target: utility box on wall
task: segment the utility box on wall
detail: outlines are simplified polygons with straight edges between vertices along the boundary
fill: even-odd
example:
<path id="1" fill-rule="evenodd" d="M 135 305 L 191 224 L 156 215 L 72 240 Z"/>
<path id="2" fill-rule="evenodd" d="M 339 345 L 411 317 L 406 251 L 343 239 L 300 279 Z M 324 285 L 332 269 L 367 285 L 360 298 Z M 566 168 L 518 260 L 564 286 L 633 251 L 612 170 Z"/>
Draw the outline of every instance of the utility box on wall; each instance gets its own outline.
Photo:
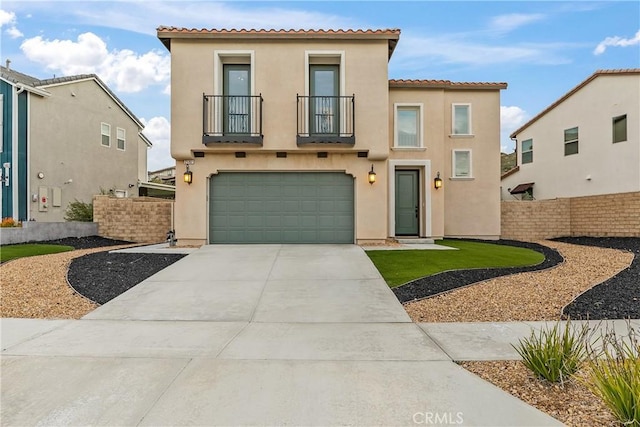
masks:
<path id="1" fill-rule="evenodd" d="M 48 192 L 48 188 L 46 187 L 39 187 L 38 190 L 38 211 L 41 212 L 47 212 L 48 210 L 49 205 Z"/>

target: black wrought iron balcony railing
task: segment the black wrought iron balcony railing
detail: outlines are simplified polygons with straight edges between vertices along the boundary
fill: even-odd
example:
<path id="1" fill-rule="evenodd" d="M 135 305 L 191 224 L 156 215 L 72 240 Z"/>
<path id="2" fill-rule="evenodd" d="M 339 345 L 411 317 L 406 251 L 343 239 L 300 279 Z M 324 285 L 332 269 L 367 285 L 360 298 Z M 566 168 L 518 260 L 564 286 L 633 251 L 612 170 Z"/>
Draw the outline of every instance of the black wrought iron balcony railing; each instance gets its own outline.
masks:
<path id="1" fill-rule="evenodd" d="M 348 96 L 303 96 L 297 95 L 297 145 L 335 143 L 349 145 L 355 144 L 354 125 L 355 118 L 354 111 L 354 95 Z"/>
<path id="2" fill-rule="evenodd" d="M 262 96 L 207 95 L 203 93 L 203 143 L 247 143 L 262 144 L 263 140 L 262 127 Z"/>

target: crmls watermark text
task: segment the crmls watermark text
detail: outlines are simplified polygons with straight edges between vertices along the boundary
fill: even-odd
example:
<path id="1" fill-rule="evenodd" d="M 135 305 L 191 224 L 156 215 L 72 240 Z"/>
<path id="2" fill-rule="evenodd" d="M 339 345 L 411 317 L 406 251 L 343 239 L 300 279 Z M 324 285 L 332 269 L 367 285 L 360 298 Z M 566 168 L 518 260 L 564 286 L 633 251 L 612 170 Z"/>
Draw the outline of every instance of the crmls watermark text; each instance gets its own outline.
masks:
<path id="1" fill-rule="evenodd" d="M 415 424 L 430 425 L 458 425 L 464 423 L 463 412 L 434 412 L 426 411 L 424 412 L 418 412 L 413 415 L 413 421 Z"/>

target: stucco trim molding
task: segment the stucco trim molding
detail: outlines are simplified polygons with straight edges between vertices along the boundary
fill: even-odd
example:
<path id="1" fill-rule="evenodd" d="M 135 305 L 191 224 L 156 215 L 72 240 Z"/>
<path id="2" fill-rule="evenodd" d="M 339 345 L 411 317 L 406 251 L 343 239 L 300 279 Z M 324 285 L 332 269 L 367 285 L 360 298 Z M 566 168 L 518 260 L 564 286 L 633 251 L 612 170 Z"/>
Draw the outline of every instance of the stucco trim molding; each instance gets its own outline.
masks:
<path id="1" fill-rule="evenodd" d="M 388 201 L 388 235 L 395 238 L 395 172 L 397 168 L 409 168 L 413 167 L 420 170 L 422 177 L 420 192 L 421 215 L 420 220 L 420 231 L 421 237 L 431 237 L 432 233 L 432 215 L 431 192 L 431 160 L 419 160 L 389 160 L 388 165 L 389 198 Z"/>

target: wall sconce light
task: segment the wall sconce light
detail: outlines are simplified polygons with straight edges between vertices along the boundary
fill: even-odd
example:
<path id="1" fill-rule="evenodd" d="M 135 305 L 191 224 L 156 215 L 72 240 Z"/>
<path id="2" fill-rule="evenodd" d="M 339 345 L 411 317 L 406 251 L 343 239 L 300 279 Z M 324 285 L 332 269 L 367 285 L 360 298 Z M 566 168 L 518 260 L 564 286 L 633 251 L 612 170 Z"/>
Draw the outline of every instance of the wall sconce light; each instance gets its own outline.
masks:
<path id="1" fill-rule="evenodd" d="M 190 171 L 189 166 L 189 165 L 194 163 L 194 161 L 192 160 L 185 160 L 186 170 L 184 173 L 183 178 L 184 182 L 190 185 L 192 182 L 192 171 Z"/>
<path id="2" fill-rule="evenodd" d="M 436 190 L 442 187 L 443 183 L 443 181 L 440 177 L 440 172 L 437 172 L 437 174 L 435 178 L 434 179 L 434 187 Z"/>
<path id="3" fill-rule="evenodd" d="M 372 164 L 371 169 L 368 173 L 368 181 L 371 185 L 372 184 L 376 182 L 376 173 L 374 172 L 374 168 Z"/>

